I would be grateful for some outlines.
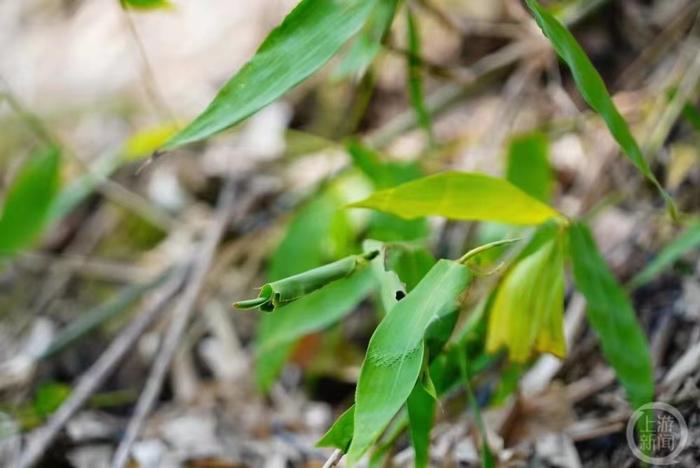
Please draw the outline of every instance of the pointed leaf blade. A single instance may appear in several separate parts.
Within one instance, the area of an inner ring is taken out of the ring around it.
[[[207,108],[189,125],[165,144],[163,150],[171,150],[186,144],[205,139],[236,124],[277,99],[290,89],[304,80],[329,60],[339,49],[346,42],[362,28],[376,4],[376,0],[302,0],[300,4],[270,33],[251,60],[227,82]]]
[[[589,322],[601,341],[603,353],[613,368],[626,391],[632,406],[636,408],[651,401],[654,393],[654,381],[648,342],[637,320],[635,312],[629,299],[610,271],[599,251],[587,226],[581,223],[575,223],[570,230],[569,242],[575,283],[586,299]]]

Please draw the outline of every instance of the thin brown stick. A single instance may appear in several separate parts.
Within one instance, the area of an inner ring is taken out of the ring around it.
[[[133,347],[138,338],[154,323],[173,296],[178,292],[186,275],[184,268],[181,273],[175,275],[159,290],[152,297],[140,315],[122,330],[96,362],[82,375],[72,391],[70,396],[51,417],[45,426],[35,431],[30,437],[26,447],[19,459],[13,466],[20,468],[28,468],[36,464],[59,432],[70,419],[98,389],[123,358]]]
[[[219,200],[217,211],[211,227],[199,250],[197,259],[189,282],[176,306],[162,345],[155,360],[150,373],[127,428],[125,435],[118,447],[111,464],[112,468],[123,468],[127,463],[132,445],[138,436],[147,417],[156,401],[171,362],[188,324],[197,299],[202,288],[214,254],[229,221],[234,201],[234,184],[230,179],[222,190]]]

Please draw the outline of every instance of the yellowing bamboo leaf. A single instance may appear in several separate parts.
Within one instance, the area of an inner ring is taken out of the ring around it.
[[[150,156],[178,131],[179,126],[174,123],[164,123],[138,131],[127,140],[122,151],[124,160],[131,162]]]
[[[327,62],[349,39],[361,30],[376,5],[378,0],[302,0],[283,21],[267,37],[250,61],[226,83],[206,109],[189,125],[165,144],[163,150],[171,150],[186,144],[205,139],[236,124],[272,102],[305,79]]]
[[[530,225],[543,223],[551,218],[563,218],[557,211],[519,189],[505,180],[477,173],[445,172],[413,181],[391,188],[376,192],[366,199],[349,205],[350,207],[375,209],[407,218],[414,218],[432,215],[444,216],[451,219],[493,221],[519,225]]]
[[[560,357],[565,356],[566,348],[563,330],[564,279],[562,245],[555,232],[550,239],[540,245],[531,253],[518,261],[508,272],[497,290],[490,314],[487,342],[487,351],[494,352],[504,345],[508,350],[511,360],[522,363],[529,359],[533,351],[548,352]]]

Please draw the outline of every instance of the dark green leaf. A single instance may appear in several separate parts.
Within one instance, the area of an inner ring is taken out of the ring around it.
[[[649,347],[629,299],[608,268],[597,247],[587,226],[581,223],[575,223],[570,230],[570,247],[575,283],[586,299],[588,307],[587,312],[591,326],[600,339],[604,355],[613,368],[626,391],[632,406],[636,408],[651,401],[654,394],[654,382]]]
[[[511,140],[508,149],[507,174],[506,178],[510,182],[538,200],[549,203],[551,198],[553,186],[553,176],[549,161],[549,142],[547,136],[539,131],[520,135]]]
[[[568,66],[571,71],[580,93],[586,101],[604,120],[613,136],[624,152],[642,174],[654,184],[666,201],[673,214],[677,213],[672,199],[665,191],[652,172],[637,142],[631,132],[627,123],[617,109],[610,96],[603,80],[583,50],[569,30],[535,0],[525,0],[543,33],[548,37],[557,53]]]
[[[202,140],[236,124],[272,102],[305,79],[327,62],[353,35],[360,31],[377,4],[377,0],[303,0],[267,37],[254,56],[220,91],[204,112],[185,128],[166,143],[163,150],[171,150],[191,142]]]
[[[58,149],[49,149],[32,156],[23,166],[8,188],[5,196],[3,209],[0,215],[0,257],[11,255],[20,250],[30,246],[39,235],[47,220],[48,213],[57,191],[59,184],[59,167],[60,157]]]

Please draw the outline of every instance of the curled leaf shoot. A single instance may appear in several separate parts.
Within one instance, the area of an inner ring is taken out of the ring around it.
[[[277,308],[294,301],[335,281],[349,276],[355,272],[358,268],[367,264],[379,254],[378,249],[363,254],[349,256],[337,261],[276,281],[263,285],[257,298],[237,302],[233,305],[239,309],[253,309],[258,308],[269,313]]]
[[[522,240],[522,238],[516,238],[512,239],[505,239],[488,243],[475,248],[469,251],[458,260],[459,263],[466,265],[468,261],[481,254],[491,249],[506,245],[512,244],[518,242]]]

